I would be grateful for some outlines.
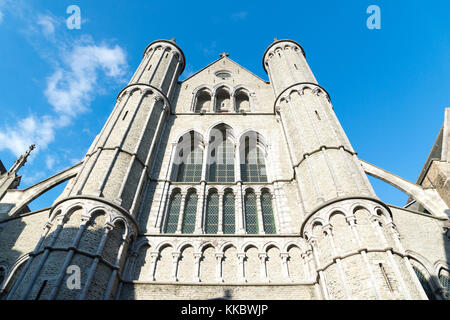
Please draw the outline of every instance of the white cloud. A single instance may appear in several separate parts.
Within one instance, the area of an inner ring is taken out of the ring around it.
[[[54,166],[57,161],[56,157],[55,157],[51,155],[47,155],[45,161],[46,165],[49,170],[53,170]]]
[[[47,37],[52,36],[53,36],[55,32],[55,28],[56,20],[52,17],[48,15],[39,15],[38,17],[37,24],[41,26],[43,34]]]
[[[240,12],[239,12],[232,14],[231,18],[234,20],[243,20],[247,17],[248,13],[247,11],[242,11]]]
[[[18,121],[14,127],[8,126],[0,130],[0,150],[9,150],[17,156],[21,154],[32,144],[36,144],[38,150],[45,150],[50,143],[55,140],[55,132],[59,129],[69,126],[74,118],[89,109],[89,104],[96,95],[95,89],[101,87],[98,83],[99,76],[104,75],[117,81],[121,79],[127,66],[124,50],[120,46],[109,47],[105,45],[83,44],[77,44],[63,58],[64,65],[58,68],[47,80],[47,86],[45,94],[49,103],[56,114],[39,117],[32,115]],[[46,161],[47,167],[52,163]]]
[[[126,56],[124,51],[121,47],[117,46],[110,48],[106,46],[88,45],[76,45],[71,52],[64,57],[66,65],[64,68],[58,68],[47,80],[47,87],[45,94],[49,102],[53,107],[55,112],[67,115],[73,117],[87,110],[91,101],[95,95],[94,88],[96,87],[99,71],[101,71],[108,77],[118,80],[124,75],[126,67]]]
[[[35,144],[40,148],[45,149],[49,143],[53,141],[55,136],[54,131],[58,122],[48,116],[38,118],[33,115],[18,121],[14,127],[7,126],[4,130],[0,130],[0,150],[6,149],[9,150],[17,156],[25,152],[31,144]]]

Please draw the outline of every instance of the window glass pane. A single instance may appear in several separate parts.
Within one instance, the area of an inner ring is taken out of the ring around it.
[[[417,267],[413,266],[413,270],[414,270],[425,292],[427,296],[430,300],[435,300],[435,298],[431,288],[427,280],[423,274]]]
[[[196,193],[192,192],[186,196],[184,212],[182,227],[182,233],[193,233],[195,229],[196,216],[197,208],[197,197]]]
[[[188,150],[184,149],[178,152],[180,158],[178,159],[179,163],[175,164],[173,169],[176,174],[176,181],[181,182],[198,182],[201,180],[201,176],[203,156],[203,151],[199,144],[199,142],[195,140],[193,131],[190,134],[190,143],[182,146]],[[188,152],[185,155],[184,152]],[[179,144],[179,149],[181,146]]]
[[[216,155],[214,162],[209,165],[209,181],[216,182],[235,182],[234,171],[234,144],[228,140],[224,140],[221,144],[216,147],[216,150],[212,150],[211,154],[214,156],[214,151]]]
[[[164,232],[167,233],[175,233],[177,229],[179,213],[180,211],[181,197],[181,193],[177,192],[170,198],[168,209],[167,212],[167,216],[165,228]]]
[[[208,234],[216,234],[218,230],[218,226],[219,206],[219,197],[216,191],[208,195],[207,200],[207,207],[205,221],[205,232]]]
[[[233,193],[232,192],[228,192],[224,194],[223,201],[223,230],[224,234],[234,234],[235,232],[235,198]]]
[[[261,205],[262,213],[264,228],[264,232],[267,234],[276,234],[274,217],[273,215],[272,200],[271,194],[268,192],[263,192],[261,195]]]
[[[245,151],[244,155],[245,159],[244,163],[240,165],[241,169],[241,176],[243,181],[248,182],[267,182],[266,170],[264,157],[263,153],[259,147],[255,146],[250,146],[249,137],[244,138],[245,147]]]
[[[248,192],[245,196],[245,214],[246,232],[249,234],[258,234],[259,230],[258,229],[257,212],[256,195],[252,192]]]

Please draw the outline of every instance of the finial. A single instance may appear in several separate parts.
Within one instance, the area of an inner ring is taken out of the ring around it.
[[[171,38],[170,41],[175,43],[176,41],[176,39],[175,38]]]
[[[35,144],[32,144],[28,149],[25,154],[21,155],[15,162],[11,169],[10,168],[9,172],[18,172],[20,168],[24,166],[27,161],[27,159],[29,156],[32,150],[33,150],[36,148]]]
[[[274,42],[278,41],[278,40],[275,36],[274,38]]]
[[[224,57],[228,57],[229,55],[229,53],[223,52],[219,55],[219,56],[223,58]]]

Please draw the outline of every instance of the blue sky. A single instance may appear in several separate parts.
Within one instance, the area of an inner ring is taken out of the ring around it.
[[[182,1],[178,3],[157,1],[48,1],[0,0],[0,116],[0,159],[9,168],[18,155],[24,152],[29,144],[36,143],[38,148],[21,172],[23,188],[80,161],[111,111],[117,94],[126,84],[139,64],[144,48],[153,40],[174,38],[186,55],[187,64],[181,80],[218,58],[218,54],[224,51],[235,61],[264,79],[268,79],[261,65],[262,54],[274,37],[291,39],[300,43],[305,50],[307,59],[319,83],[330,93],[334,109],[359,157],[412,181],[416,180],[443,122],[444,108],[449,107],[450,31],[448,20],[450,1],[380,1],[376,0],[334,1]],[[381,182],[371,179],[378,195],[386,202],[403,206],[408,196]],[[77,4],[81,10],[81,30],[69,30],[66,26],[66,7]],[[381,30],[370,30],[366,27],[367,7],[374,4],[381,8]],[[33,202],[32,209],[49,205],[61,190],[61,186]]]

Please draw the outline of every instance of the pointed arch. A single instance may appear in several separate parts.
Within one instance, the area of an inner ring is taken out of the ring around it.
[[[266,160],[267,154],[267,145],[263,137],[257,132],[250,129],[241,135],[239,141],[239,146],[241,177],[242,181],[247,182],[267,182]]]
[[[180,182],[199,182],[201,179],[204,147],[203,138],[201,134],[193,130],[192,130],[182,135],[178,140],[176,151],[173,161],[172,176],[172,180]]]
[[[235,147],[233,131],[231,127],[223,123],[220,123],[214,127],[210,131],[208,157],[208,180],[214,182],[235,182]]]

